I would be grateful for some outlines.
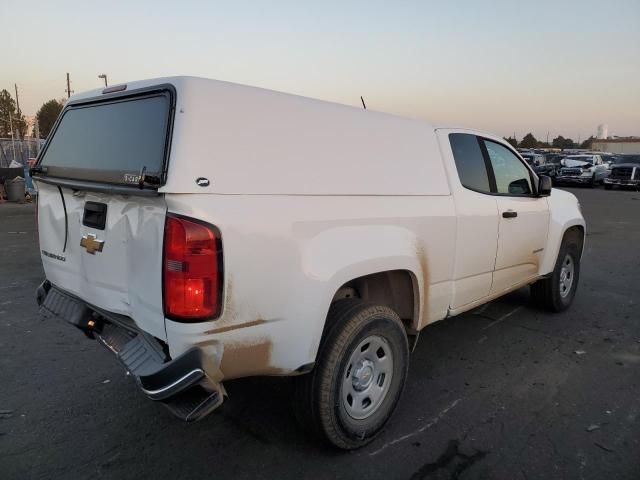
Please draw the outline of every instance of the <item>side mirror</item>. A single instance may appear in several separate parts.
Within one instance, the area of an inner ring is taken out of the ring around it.
[[[539,176],[538,191],[538,196],[548,196],[551,194],[552,186],[552,181],[551,177],[544,175]]]

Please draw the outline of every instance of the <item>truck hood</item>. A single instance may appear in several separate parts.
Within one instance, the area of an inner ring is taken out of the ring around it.
[[[610,169],[619,168],[619,167],[626,168],[640,168],[640,163],[621,163],[619,164],[615,164],[610,166]]]
[[[573,167],[582,167],[587,165],[590,167],[594,166],[589,162],[579,160],[571,159],[565,159],[564,162],[564,166],[572,168]]]

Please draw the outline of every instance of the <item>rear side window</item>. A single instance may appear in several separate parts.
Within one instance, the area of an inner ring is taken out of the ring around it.
[[[47,167],[49,176],[114,183],[136,183],[140,171],[144,166],[146,175],[160,176],[163,172],[170,110],[170,98],[168,93],[161,93],[140,97],[135,97],[107,103],[101,103],[85,106],[71,107],[65,111],[43,155],[41,165]]]
[[[483,192],[491,192],[486,165],[477,137],[475,135],[459,133],[451,133],[449,137],[458,174],[461,181],[462,185],[470,189]]]

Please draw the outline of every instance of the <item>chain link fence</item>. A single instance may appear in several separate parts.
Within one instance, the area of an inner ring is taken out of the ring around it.
[[[7,178],[13,178],[15,175],[15,169],[8,170],[12,165],[14,161],[23,167],[23,172],[20,176],[24,178],[26,187],[26,191],[33,195],[35,191],[33,183],[29,173],[29,165],[28,160],[31,158],[36,158],[45,141],[43,140],[30,139],[18,140],[7,138],[0,138],[0,169],[6,169],[0,172],[0,183]]]
[[[37,154],[44,144],[44,140],[29,139],[19,140],[13,140],[10,138],[0,138],[0,168],[7,168],[14,160],[23,166],[28,166],[28,158],[36,158]]]

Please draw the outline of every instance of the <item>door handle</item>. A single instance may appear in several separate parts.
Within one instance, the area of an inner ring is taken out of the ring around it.
[[[502,213],[503,218],[514,218],[518,216],[517,212],[509,210]]]

